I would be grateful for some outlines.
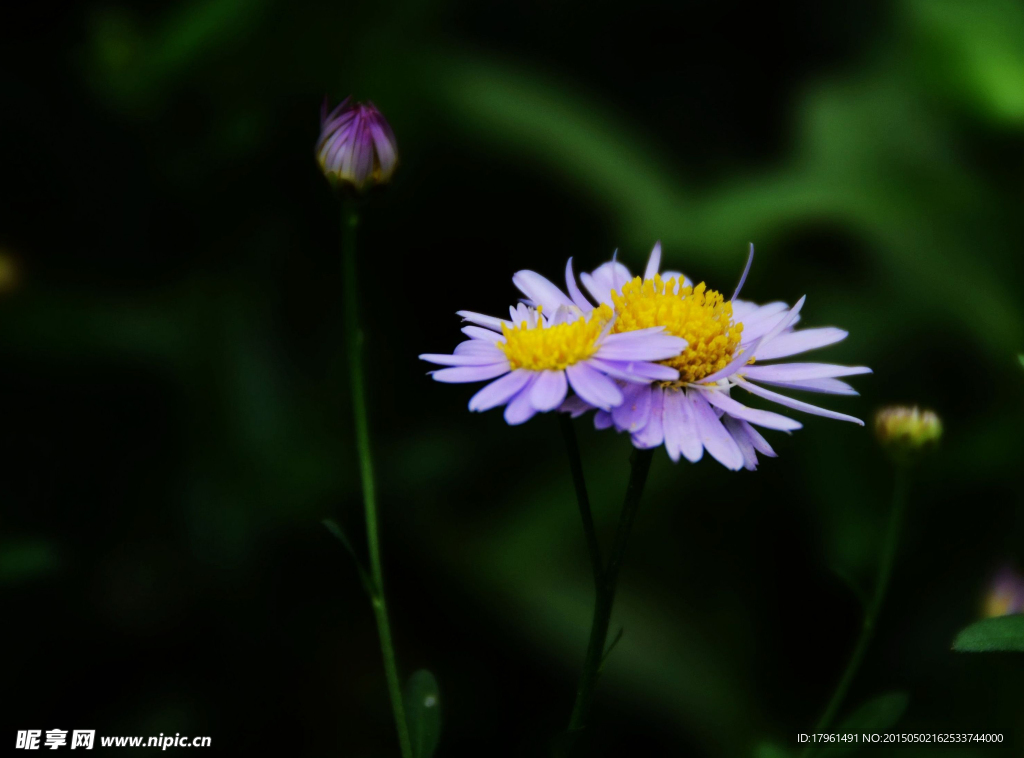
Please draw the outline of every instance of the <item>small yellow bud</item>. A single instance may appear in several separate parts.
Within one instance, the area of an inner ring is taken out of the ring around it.
[[[895,458],[906,459],[927,448],[935,446],[942,436],[942,424],[937,414],[930,410],[922,411],[919,407],[891,406],[879,410],[875,417],[875,429],[878,440]]]
[[[20,279],[20,275],[19,266],[15,258],[2,248],[0,248],[0,294],[5,294],[15,289],[19,283]]]

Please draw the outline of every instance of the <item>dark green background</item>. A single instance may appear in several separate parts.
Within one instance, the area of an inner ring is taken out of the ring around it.
[[[0,249],[20,267],[19,285],[0,296],[0,580],[6,655],[1,745],[19,729],[94,728],[102,735],[176,733],[212,736],[215,754],[397,756],[372,616],[348,557],[318,521],[333,514],[362,545],[360,501],[343,357],[338,208],[313,159],[321,97],[373,99],[391,121],[402,153],[394,185],[370,198],[360,235],[361,287],[369,344],[371,414],[380,481],[385,568],[402,671],[429,666],[441,684],[445,724],[438,756],[537,756],[567,721],[587,633],[592,585],[556,420],[549,416],[509,429],[498,412],[468,414],[470,388],[432,383],[417,353],[449,351],[459,341],[457,308],[500,314],[516,296],[509,277],[522,267],[558,277],[568,255],[589,270],[615,250],[636,270],[660,237],[668,265],[731,292],[752,239],[759,252],[744,295],[762,301],[808,297],[803,323],[848,327],[851,337],[819,358],[874,367],[876,374],[854,380],[863,397],[825,399],[828,406],[866,418],[888,401],[921,402],[943,414],[947,439],[919,476],[889,598],[874,643],[843,712],[884,691],[910,694],[900,731],[1000,731],[1018,755],[1024,743],[1024,663],[1019,656],[953,655],[955,632],[978,617],[987,580],[1002,563],[1024,558],[1021,480],[1024,188],[1024,6],[1011,0],[790,3],[511,2],[287,3],[277,0],[210,0],[132,5],[117,2],[9,3],[0,12]],[[623,576],[613,627],[626,629],[599,688],[594,756],[783,756],[820,715],[860,627],[855,585],[872,579],[892,478],[869,430],[813,417],[793,437],[768,433],[780,456],[753,473],[731,473],[711,461],[674,465],[659,450]],[[629,441],[580,423],[584,462],[605,537],[625,487]],[[998,748],[941,749],[943,756],[989,755]]]

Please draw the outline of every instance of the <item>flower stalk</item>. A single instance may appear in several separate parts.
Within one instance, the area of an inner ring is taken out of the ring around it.
[[[815,727],[815,733],[825,732],[831,725],[858,670],[873,636],[877,620],[889,585],[907,505],[910,478],[908,466],[896,466],[893,496],[874,592],[865,608],[861,631],[852,655],[834,692],[823,714]],[[811,755],[809,746],[803,756]]]
[[[345,308],[344,315],[354,424],[359,459],[369,557],[369,581],[366,582],[377,625],[386,677],[402,758],[414,758],[406,717],[384,590],[378,523],[374,472],[370,441],[363,366],[363,333],[359,323],[356,239],[359,216],[355,201],[346,197],[342,202],[342,248]]]
[[[653,453],[652,449],[634,449],[631,456],[631,472],[623,507],[607,562],[603,563],[587,494],[575,432],[571,420],[563,415],[561,422],[582,521],[594,574],[595,600],[589,639],[576,696],[567,731],[571,743],[584,729],[589,719],[597,684],[607,652],[606,647],[611,616],[618,579],[624,559],[627,545],[650,469]]]

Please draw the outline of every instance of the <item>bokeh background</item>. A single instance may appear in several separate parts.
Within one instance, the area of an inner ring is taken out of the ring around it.
[[[832,399],[831,407],[866,418],[887,401],[923,402],[945,418],[944,446],[920,471],[887,605],[843,713],[884,692],[906,693],[908,706],[897,731],[999,731],[1018,756],[1024,744],[1024,663],[1019,656],[952,654],[955,632],[979,617],[992,573],[1024,558],[1022,475],[1024,280],[1024,7],[1013,0],[914,0],[822,3],[308,2],[205,0],[137,4],[95,0],[78,4],[6,3],[0,11],[0,395],[3,399],[0,552],[5,668],[4,744],[18,728],[94,728],[101,734],[210,734],[216,753],[397,756],[373,620],[349,557],[319,522],[331,515],[364,544],[342,341],[338,207],[313,159],[321,97],[373,99],[392,122],[403,161],[392,186],[370,198],[360,233],[363,316],[368,330],[371,412],[380,483],[386,575],[402,671],[428,666],[440,681],[445,727],[437,756],[540,756],[568,718],[588,630],[592,584],[561,440],[551,416],[509,429],[498,413],[468,414],[469,388],[432,384],[416,354],[449,351],[459,339],[457,309],[501,313],[516,296],[509,277],[522,267],[558,277],[569,254],[586,270],[618,252],[636,270],[659,238],[668,264],[729,293],[753,240],[759,252],[744,294],[757,300],[808,298],[804,324],[845,326],[851,337],[820,357],[876,369],[855,381],[863,396]],[[659,451],[626,563],[613,628],[625,629],[599,688],[593,756],[788,756],[819,716],[860,631],[856,587],[871,586],[893,478],[868,429],[807,417],[804,431],[769,436],[781,456],[753,472],[730,473],[711,461],[674,465]],[[628,440],[579,423],[584,461],[602,534],[613,527],[628,473]],[[989,755],[985,747],[944,749],[943,755]]]

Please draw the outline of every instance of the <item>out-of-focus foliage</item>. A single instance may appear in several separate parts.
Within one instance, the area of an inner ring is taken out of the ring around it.
[[[411,675],[407,684],[404,697],[406,711],[415,758],[431,758],[435,753],[441,734],[442,717],[439,687],[435,678],[429,670],[421,669]]]
[[[43,542],[21,541],[10,541],[6,543],[0,543],[0,586],[19,584],[55,571],[59,563],[54,547]]]
[[[1014,614],[998,617],[983,619],[972,624],[959,633],[953,643],[953,649],[959,652],[990,652],[1011,651],[1020,652],[1024,651],[1024,614]]]
[[[0,293],[6,420],[2,567],[16,616],[18,724],[90,722],[110,733],[205,732],[240,750],[272,746],[295,753],[389,754],[394,744],[370,614],[348,557],[317,522],[332,515],[349,535],[359,534],[358,490],[342,365],[336,208],[312,156],[322,95],[373,98],[393,124],[403,158],[393,186],[367,209],[362,230],[375,444],[380,461],[385,561],[403,670],[430,666],[445,694],[445,727],[436,754],[538,755],[566,721],[586,638],[592,592],[572,491],[553,419],[509,430],[495,414],[466,414],[467,393],[430,384],[414,355],[453,347],[460,308],[499,313],[516,297],[508,277],[522,267],[557,277],[568,254],[585,271],[618,249],[635,271],[660,237],[669,266],[730,290],[752,239],[760,251],[745,292],[761,301],[808,296],[805,323],[840,325],[852,334],[826,358],[875,368],[840,409],[867,418],[880,403],[917,402],[936,408],[947,422],[943,449],[919,474],[890,596],[850,704],[899,688],[912,697],[901,731],[941,731],[962,726],[1003,733],[1020,748],[1020,665],[951,655],[948,641],[974,618],[991,567],[1020,554],[1024,538],[1019,470],[1024,384],[1006,357],[1024,345],[1021,184],[1024,131],[1024,8],[1011,0],[909,0],[893,3],[800,4],[745,13],[701,3],[602,5],[431,3],[331,4],[201,0],[150,7],[89,3],[56,19],[30,9],[3,24],[0,244],[18,263],[16,285]],[[843,668],[858,627],[856,592],[875,571],[891,481],[885,461],[866,431],[812,418],[753,476],[656,459],[615,610],[623,640],[608,661],[599,697],[597,754],[784,755],[813,724]],[[627,442],[611,433],[581,433],[584,461],[601,533],[613,527],[626,477]],[[95,695],[94,681],[124,675],[126,694]],[[42,684],[61,675],[61,697]]]
[[[908,700],[906,693],[894,692],[878,696],[860,706],[837,726],[835,731],[841,734],[883,734],[893,729],[907,710]]]

